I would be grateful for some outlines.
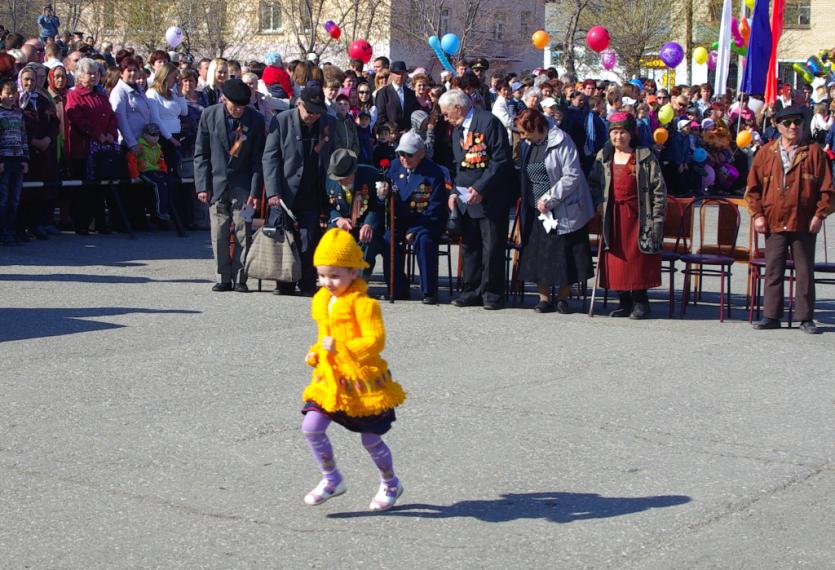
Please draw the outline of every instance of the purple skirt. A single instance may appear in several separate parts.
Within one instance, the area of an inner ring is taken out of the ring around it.
[[[378,435],[382,435],[388,432],[396,418],[394,409],[387,410],[385,413],[370,416],[358,417],[350,416],[343,412],[328,412],[323,409],[316,403],[312,401],[306,401],[300,413],[305,414],[311,411],[317,412],[326,416],[334,422],[344,427],[350,431],[358,433],[372,433]]]

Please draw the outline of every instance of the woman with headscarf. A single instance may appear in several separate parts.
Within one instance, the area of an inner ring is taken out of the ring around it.
[[[99,88],[101,77],[99,64],[89,58],[84,58],[78,62],[75,73],[76,87],[67,92],[65,107],[66,136],[67,140],[66,148],[72,177],[87,181],[92,173],[88,171],[88,161],[91,151],[91,143],[114,144],[118,137],[118,123],[114,112],[107,97]],[[85,235],[89,233],[90,223],[94,218],[96,231],[101,234],[111,233],[105,217],[104,199],[101,189],[96,186],[82,186],[74,191],[71,207],[76,234]]]
[[[24,117],[30,149],[30,164],[34,166],[29,171],[26,179],[52,183],[59,181],[57,145],[60,123],[55,107],[39,81],[38,64],[31,64],[24,67],[18,75],[19,92],[19,105]],[[53,223],[54,202],[57,195],[57,189],[54,185],[36,189],[23,190],[18,218],[18,230],[25,238],[25,230],[29,229],[39,239],[48,239],[48,234],[59,234]]]
[[[661,258],[666,200],[666,187],[658,161],[650,148],[638,147],[635,118],[630,114],[619,112],[609,116],[609,136],[611,144],[604,147],[598,154],[588,181],[603,218],[602,228],[604,251],[600,260],[600,285],[619,292],[619,306],[609,316],[642,319],[649,317],[650,309],[647,290],[661,285]]]
[[[48,92],[56,109],[56,113],[59,120],[59,127],[57,144],[56,146],[58,162],[63,167],[66,161],[65,152],[66,120],[65,122],[65,106],[68,89],[68,79],[66,71],[63,66],[58,65],[52,68],[48,73]]]

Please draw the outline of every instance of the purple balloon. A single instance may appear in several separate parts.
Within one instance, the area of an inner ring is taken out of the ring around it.
[[[714,169],[711,165],[707,164],[704,166],[705,174],[702,178],[702,189],[706,189],[712,187],[715,182],[716,174]]]
[[[660,53],[660,59],[664,62],[667,67],[674,68],[678,66],[682,61],[684,57],[684,51],[681,45],[675,42],[668,42],[662,46]]]
[[[606,70],[610,70],[614,68],[617,64],[617,54],[612,50],[606,49],[601,54],[601,64]]]
[[[712,70],[716,69],[718,57],[718,53],[716,50],[712,50],[709,54],[707,63],[708,69]]]

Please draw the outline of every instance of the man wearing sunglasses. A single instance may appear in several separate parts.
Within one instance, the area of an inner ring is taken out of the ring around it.
[[[445,206],[447,193],[445,184],[447,176],[443,169],[427,157],[423,139],[412,130],[402,136],[396,149],[398,160],[389,168],[388,175],[393,184],[392,190],[395,203],[395,231],[394,290],[396,299],[410,299],[409,286],[404,270],[405,254],[405,243],[412,244],[419,270],[423,304],[435,304],[437,300],[438,272],[438,243],[446,221],[447,212]],[[384,271],[386,282],[390,284],[390,247],[391,233],[389,229],[384,236]]]
[[[753,325],[755,329],[778,329],[783,312],[784,286],[787,252],[791,249],[795,271],[797,299],[795,312],[802,331],[811,335],[819,332],[813,320],[815,305],[814,272],[815,240],[833,200],[832,179],[826,154],[817,143],[809,143],[804,134],[804,109],[798,106],[788,106],[778,111],[775,118],[780,137],[762,147],[754,158],[747,182],[746,198],[755,231],[766,235],[765,267],[764,318]]]

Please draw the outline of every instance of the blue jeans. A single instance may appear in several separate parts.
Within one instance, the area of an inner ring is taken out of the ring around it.
[[[22,161],[19,159],[8,159],[3,161],[4,169],[0,177],[0,235],[13,236],[15,232],[15,225],[18,208],[22,191],[23,176],[22,167]]]

